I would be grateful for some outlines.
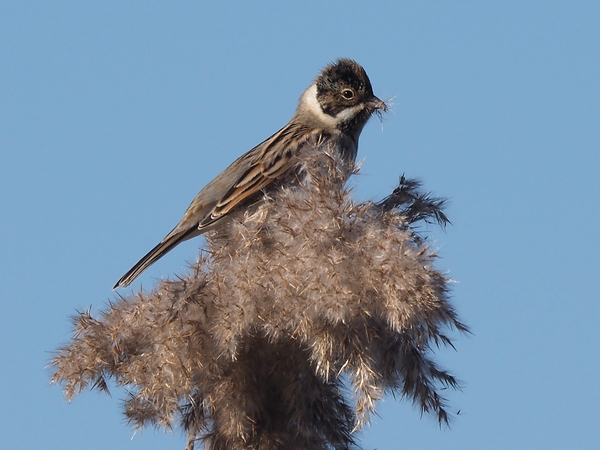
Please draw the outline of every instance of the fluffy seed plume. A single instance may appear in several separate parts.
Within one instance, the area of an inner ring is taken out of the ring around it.
[[[431,352],[437,347],[453,344],[447,334],[452,329],[466,331],[448,300],[448,279],[434,267],[435,255],[415,230],[419,221],[449,222],[442,210],[443,200],[419,193],[419,184],[403,177],[392,195],[380,203],[354,203],[346,185],[347,171],[336,157],[319,150],[299,171],[297,184],[278,190],[251,209],[234,217],[228,226],[207,236],[207,248],[189,273],[174,281],[160,281],[154,290],[115,299],[97,319],[83,311],[74,318],[74,338],[53,357],[53,382],[63,384],[68,400],[86,388],[108,389],[109,380],[128,389],[124,413],[134,426],[182,427],[188,434],[188,450],[202,441],[209,450],[276,449],[348,449],[355,445],[353,432],[366,424],[385,392],[394,392],[413,402],[420,411],[435,414],[441,423],[449,421],[442,389],[459,387],[455,378],[434,363]]]

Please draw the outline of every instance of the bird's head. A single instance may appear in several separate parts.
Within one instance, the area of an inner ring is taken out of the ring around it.
[[[353,60],[343,58],[326,66],[317,77],[314,82],[304,93],[300,99],[297,115],[306,116],[324,128],[333,127],[351,136],[357,140],[364,126],[373,113],[387,111],[386,103],[374,95],[371,83],[363,67]]]

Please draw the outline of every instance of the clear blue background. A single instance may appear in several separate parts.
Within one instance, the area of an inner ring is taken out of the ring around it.
[[[388,397],[361,438],[364,449],[600,449],[599,307],[600,83],[600,3],[595,1],[395,2],[334,1],[276,2],[225,2],[210,7],[199,1],[0,2],[0,277],[2,310],[0,318],[0,419],[3,449],[157,449],[185,447],[181,435],[146,430],[133,438],[120,413],[119,390],[111,397],[87,391],[69,404],[63,401],[61,389],[49,385],[51,352],[71,337],[68,315],[91,306],[97,311],[114,295],[111,285],[174,226],[194,195],[231,161],[287,122],[300,94],[324,65],[340,56],[355,58],[364,65],[380,98],[396,97],[383,125],[373,119],[362,134],[360,154],[365,160],[362,174],[355,179],[357,200],[378,199],[391,191],[401,173],[424,180],[427,190],[452,198],[448,211],[454,225],[446,231],[429,230],[442,257],[439,263],[454,280],[454,304],[475,335],[456,337],[457,352],[442,349],[437,359],[464,382],[464,391],[449,394],[456,416],[451,429],[439,429],[432,417],[422,417],[408,404]],[[181,273],[185,260],[194,260],[201,239],[184,244],[143,274],[133,288],[150,287],[155,278]]]

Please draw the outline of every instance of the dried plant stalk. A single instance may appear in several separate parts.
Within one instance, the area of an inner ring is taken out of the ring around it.
[[[440,388],[457,386],[457,381],[432,361],[432,346],[453,345],[446,333],[451,328],[465,331],[448,299],[448,279],[434,268],[435,255],[414,229],[419,221],[449,222],[442,211],[443,201],[418,192],[420,184],[402,177],[398,189],[381,203],[356,204],[345,186],[347,172],[335,157],[317,151],[296,175],[298,181],[269,194],[260,203],[233,218],[228,226],[207,236],[207,250],[188,274],[175,281],[162,281],[151,291],[116,299],[97,320],[85,311],[74,318],[75,337],[53,358],[54,383],[63,383],[68,400],[87,387],[107,390],[109,379],[129,389],[124,412],[135,427],[150,425],[171,428],[179,423],[189,435],[189,450],[202,438],[206,449],[345,449],[355,446],[352,432],[365,424],[385,391],[394,391],[413,401],[421,411],[435,413],[441,423],[449,420]],[[350,399],[343,395],[345,382],[349,384],[355,396]]]

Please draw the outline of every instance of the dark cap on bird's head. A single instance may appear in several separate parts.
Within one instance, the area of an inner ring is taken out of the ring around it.
[[[336,90],[341,86],[346,86],[356,90],[367,95],[373,96],[372,86],[369,78],[365,70],[360,64],[353,60],[345,58],[340,58],[337,61],[326,66],[317,77],[316,81],[318,93],[325,91],[332,91]]]

